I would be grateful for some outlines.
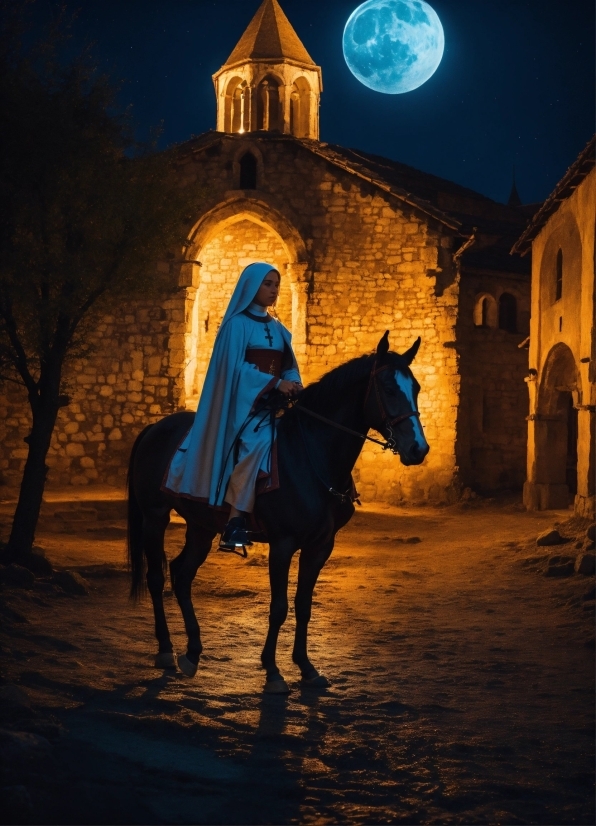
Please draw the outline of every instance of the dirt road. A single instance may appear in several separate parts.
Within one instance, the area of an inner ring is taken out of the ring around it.
[[[311,659],[332,683],[324,693],[302,690],[290,658],[293,616],[282,631],[278,662],[293,691],[288,698],[263,695],[259,656],[265,634],[268,605],[266,547],[255,546],[248,562],[213,552],[198,575],[194,593],[206,652],[195,680],[153,669],[154,644],[150,603],[128,604],[122,546],[123,522],[106,520],[89,531],[85,521],[64,533],[44,532],[37,539],[54,565],[80,571],[90,585],[89,596],[69,596],[50,582],[38,580],[30,591],[6,587],[0,592],[3,708],[4,787],[14,816],[31,823],[408,823],[518,823],[561,824],[594,823],[594,579],[588,576],[544,577],[547,556],[573,548],[536,549],[535,536],[570,513],[525,513],[513,502],[438,509],[363,508],[343,533],[317,587],[310,642]],[[184,650],[184,635],[175,600],[169,597],[166,604],[178,650]],[[182,545],[183,526],[172,525],[167,536],[170,550]]]

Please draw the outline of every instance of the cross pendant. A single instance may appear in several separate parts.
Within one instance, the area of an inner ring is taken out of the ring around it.
[[[265,326],[265,335],[269,343],[269,346],[272,347],[273,343],[273,338],[270,331],[268,323],[266,323]]]

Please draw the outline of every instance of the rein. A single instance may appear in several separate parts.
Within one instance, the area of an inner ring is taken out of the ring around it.
[[[390,449],[394,454],[398,454],[396,442],[392,436],[384,442],[346,427],[296,403],[288,406],[338,430],[342,431],[365,441],[369,441],[382,447],[384,451]],[[364,401],[365,407],[373,386],[377,403],[382,418],[383,424],[387,424],[391,435],[393,426],[412,417],[420,418],[420,413],[414,410],[391,419],[387,415],[376,380],[378,374],[389,368],[388,364],[377,369],[375,361]],[[309,463],[316,476],[326,489],[343,503],[353,501],[353,485],[344,494],[328,485],[315,468],[308,449],[301,422],[299,422],[300,431]]]
[[[337,429],[359,438],[364,441],[367,440],[375,443],[381,446],[385,450],[392,448],[389,442],[383,442],[367,435],[358,432],[337,423],[321,415],[299,405],[295,405],[293,409],[297,410]]]
[[[395,454],[397,453],[395,440],[392,437],[384,442],[346,427],[298,404],[294,404],[294,409],[304,413],[324,423],[337,429],[359,438],[363,441],[370,441],[380,446],[385,450],[390,450]],[[383,423],[388,425],[390,430],[392,427],[409,418],[414,417],[420,418],[420,413],[414,410],[391,419],[388,418],[381,398],[376,380],[376,376],[390,367],[386,365],[377,369],[375,362],[371,375],[364,401],[365,406],[373,386],[378,406],[381,413]]]

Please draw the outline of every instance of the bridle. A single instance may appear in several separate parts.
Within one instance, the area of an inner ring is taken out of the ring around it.
[[[346,427],[306,408],[299,404],[293,404],[294,409],[310,416],[330,426],[348,433],[363,440],[372,442],[380,446],[385,450],[389,450],[396,455],[398,454],[397,445],[393,433],[393,427],[409,418],[415,417],[420,419],[420,413],[416,410],[412,410],[404,414],[390,418],[385,408],[378,385],[377,376],[386,370],[390,369],[390,364],[377,367],[376,359],[370,377],[363,405],[365,410],[372,392],[374,391],[374,397],[381,417],[382,425],[389,429],[390,437],[384,442]]]
[[[395,417],[390,418],[385,408],[377,380],[377,375],[391,368],[388,364],[378,367],[376,359],[371,373],[369,382],[364,401],[364,408],[365,410],[370,396],[373,390],[378,410],[381,416],[382,425],[388,429],[390,435],[385,444],[366,436],[365,438],[382,445],[384,450],[390,449],[394,454],[398,453],[396,442],[393,433],[393,427],[406,420],[413,417],[420,418],[420,414],[416,409]]]
[[[420,412],[412,410],[404,414],[390,418],[383,403],[382,395],[379,389],[377,378],[379,374],[390,368],[390,364],[378,367],[375,359],[364,400],[363,408],[366,409],[370,397],[373,392],[383,426],[388,429],[390,435],[384,442],[341,425],[297,403],[288,406],[292,406],[294,410],[307,415],[337,429],[359,438],[363,441],[369,441],[382,447],[383,451],[390,450],[395,456],[399,453],[393,431],[394,426],[412,417],[420,418]],[[353,496],[353,486],[344,493],[339,492],[325,482],[316,469],[309,454],[304,433],[300,423],[300,429],[307,457],[314,472],[317,477],[331,494],[337,497],[343,502],[357,501],[357,495]]]

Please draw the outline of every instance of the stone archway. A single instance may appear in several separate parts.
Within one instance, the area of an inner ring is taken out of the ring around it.
[[[296,353],[304,355],[306,348],[306,316],[307,284],[305,277],[307,268],[306,249],[298,232],[282,215],[267,204],[242,198],[218,206],[200,219],[192,234],[192,245],[188,251],[188,259],[201,261],[201,265],[192,287],[187,289],[187,301],[185,347],[185,406],[190,409],[194,408],[199,398],[216,335],[228,302],[241,272],[246,266],[257,261],[267,261],[276,267],[282,275],[281,289],[276,311],[281,321],[292,331]]]
[[[538,401],[534,432],[535,468],[535,485],[539,494],[539,508],[567,508],[577,492],[578,450],[577,404],[580,393],[579,374],[571,349],[565,344],[559,343],[552,348],[546,360],[538,390]]]

